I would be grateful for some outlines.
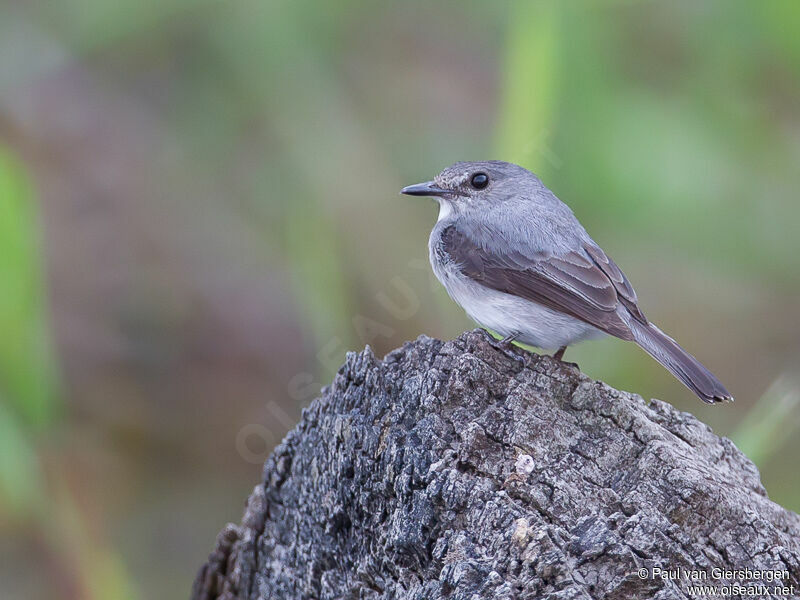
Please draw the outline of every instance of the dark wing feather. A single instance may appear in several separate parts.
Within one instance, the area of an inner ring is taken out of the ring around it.
[[[636,294],[630,283],[624,274],[614,262],[614,261],[607,256],[602,249],[594,245],[583,245],[586,252],[609,279],[614,286],[619,299],[623,304],[635,318],[645,325],[649,322],[639,307]]]
[[[622,339],[632,340],[633,336],[629,327],[616,312],[619,302],[628,307],[637,319],[644,318],[636,305],[636,296],[627,280],[618,268],[600,249],[593,246],[591,251],[587,248],[560,256],[547,256],[533,257],[514,251],[499,255],[494,252],[490,254],[454,224],[444,230],[441,237],[441,249],[459,268],[464,275],[487,287],[524,298],[560,312],[568,314]]]

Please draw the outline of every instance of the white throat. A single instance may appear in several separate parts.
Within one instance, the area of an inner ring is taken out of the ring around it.
[[[441,199],[443,200],[439,200],[439,206],[440,208],[438,217],[437,222],[441,221],[446,218],[450,216],[453,212],[453,208],[451,203],[447,200]]]

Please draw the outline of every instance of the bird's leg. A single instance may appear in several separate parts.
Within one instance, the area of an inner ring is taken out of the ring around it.
[[[580,368],[578,364],[573,362],[569,362],[563,361],[563,356],[568,346],[565,345],[558,349],[552,356],[555,359],[565,364],[570,365],[574,367],[580,371]]]

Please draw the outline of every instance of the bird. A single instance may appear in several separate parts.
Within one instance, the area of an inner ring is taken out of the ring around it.
[[[710,404],[734,400],[718,378],[645,316],[631,283],[619,267],[589,235],[568,206],[560,200],[535,174],[516,164],[493,160],[474,162],[458,162],[444,169],[433,180],[402,188],[402,195],[433,197],[439,204],[438,219],[429,236],[429,258],[435,275],[451,297],[479,325],[504,337],[500,343],[508,347],[513,341],[555,352],[553,357],[561,361],[568,345],[609,335],[636,343],[703,401]]]

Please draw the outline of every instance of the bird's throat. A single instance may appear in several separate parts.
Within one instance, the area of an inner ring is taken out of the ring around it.
[[[437,222],[447,218],[453,213],[453,207],[449,200],[441,198],[442,199],[438,199],[440,211],[438,217]]]

